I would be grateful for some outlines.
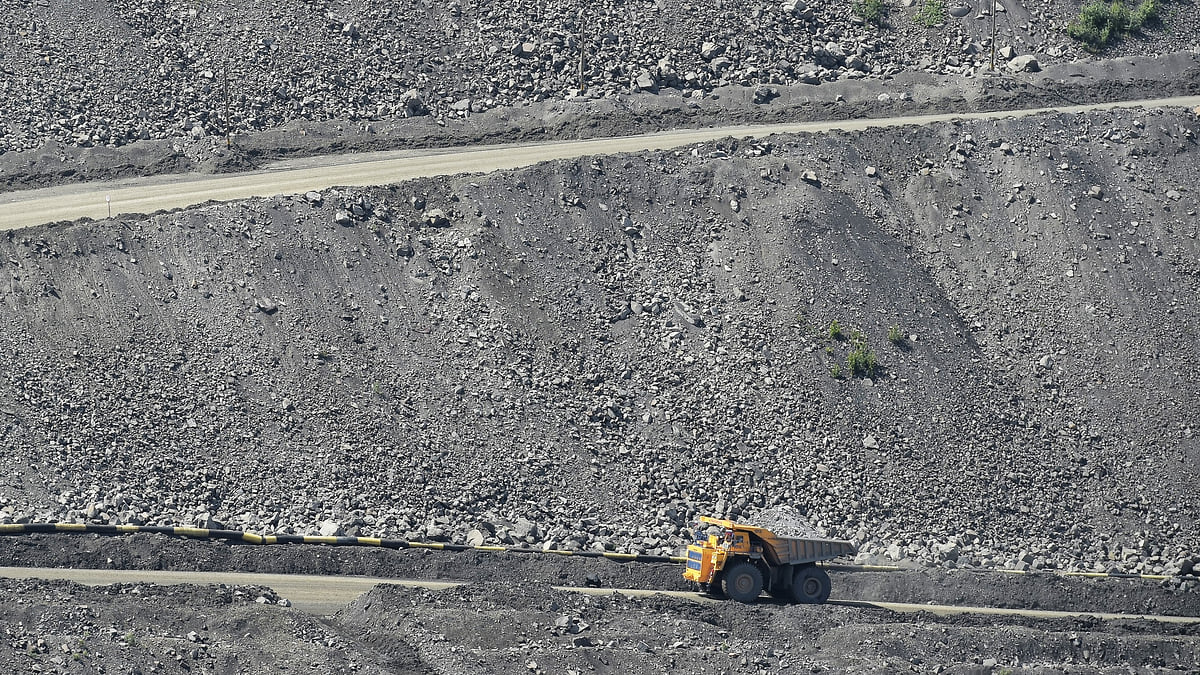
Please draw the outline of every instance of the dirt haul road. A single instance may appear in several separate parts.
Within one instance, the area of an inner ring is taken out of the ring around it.
[[[988,119],[1133,107],[1200,106],[1200,97],[1193,96],[992,112],[935,114],[886,118],[770,125],[733,126],[581,141],[492,146],[465,150],[404,151],[350,155],[334,155],[280,163],[268,170],[214,177],[168,176],[103,183],[83,184],[10,193],[0,199],[0,230],[88,218],[98,219],[128,213],[147,213],[191,206],[212,200],[227,201],[280,194],[295,194],[341,186],[383,185],[423,177],[515,169],[545,161],[595,155],[667,149],[729,137],[763,137],[777,134],[860,130],[973,119]]]
[[[147,583],[162,585],[184,584],[203,585],[217,584],[270,587],[297,609],[319,615],[332,615],[377,585],[383,584],[432,590],[441,590],[470,583],[463,581],[439,581],[374,577],[271,574],[236,572],[204,572],[35,568],[2,567],[0,577],[16,579],[57,579],[95,586],[114,584]],[[968,614],[1046,619],[1063,619],[1089,617],[1101,620],[1143,620],[1182,624],[1200,623],[1200,617],[1105,612],[1044,610],[867,601],[834,598],[830,603],[850,607],[883,609],[897,612],[928,612],[940,616]],[[621,594],[632,597],[647,597],[661,594],[669,597],[703,603],[720,602],[692,592],[654,590],[555,586],[554,590],[598,595]]]

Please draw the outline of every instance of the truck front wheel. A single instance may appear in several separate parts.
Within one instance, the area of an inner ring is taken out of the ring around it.
[[[747,562],[740,562],[725,571],[722,585],[726,595],[730,598],[739,602],[746,603],[754,602],[760,594],[763,588],[763,577],[761,572],[754,564]]]
[[[814,565],[805,565],[796,569],[791,588],[793,600],[798,603],[809,604],[821,604],[826,602],[830,594],[831,584],[828,574],[822,569]]]

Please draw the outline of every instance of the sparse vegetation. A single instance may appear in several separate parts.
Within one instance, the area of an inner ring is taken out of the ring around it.
[[[869,377],[873,378],[878,374],[879,368],[877,357],[869,346],[866,336],[858,329],[844,329],[836,318],[830,323],[828,331],[830,339],[840,341],[849,340],[850,350],[847,356],[845,366],[838,363],[833,364],[830,369],[830,376],[836,379],[841,379],[848,376],[855,377]],[[893,337],[892,332],[903,341],[903,336],[900,332],[898,326],[893,326],[888,339]],[[827,345],[825,349],[826,354],[834,355],[833,345]]]
[[[914,16],[914,21],[919,24],[927,28],[932,28],[946,22],[948,14],[944,0],[925,0]]]
[[[829,338],[836,340],[844,340],[845,335],[841,326],[837,319],[834,319],[829,326]]]
[[[854,15],[866,22],[882,27],[886,22],[888,10],[887,5],[881,0],[855,0],[852,4],[852,11]]]
[[[1143,0],[1131,11],[1122,0],[1113,0],[1109,3],[1102,0],[1095,0],[1083,6],[1075,20],[1067,27],[1067,34],[1074,39],[1079,40],[1088,51],[1098,52],[1127,32],[1138,31],[1144,26],[1153,24],[1159,17],[1160,7],[1159,0]]]
[[[1152,25],[1158,21],[1160,16],[1160,7],[1159,0],[1142,0],[1131,14],[1130,21],[1131,25],[1130,30],[1140,30],[1142,27]]]
[[[851,375],[855,377],[866,377],[873,378],[877,375],[879,367],[876,356],[869,347],[865,339],[855,341],[852,349],[847,358],[847,366]]]
[[[897,346],[903,346],[906,341],[906,337],[899,327],[898,325],[893,324],[889,329],[887,336],[888,341]]]

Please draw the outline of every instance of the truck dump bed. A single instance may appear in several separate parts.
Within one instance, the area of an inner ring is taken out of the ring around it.
[[[733,521],[700,516],[700,521],[728,529],[747,532],[764,547],[763,555],[772,565],[806,564],[855,554],[856,549],[852,542],[819,538],[794,538],[777,536],[768,529],[737,523]]]
[[[774,543],[768,544],[765,551],[766,557],[771,558],[773,552],[776,559],[770,562],[777,564],[801,564],[822,561],[845,556],[851,556],[855,554],[856,550],[853,544],[847,541],[823,539],[803,539],[776,537]]]

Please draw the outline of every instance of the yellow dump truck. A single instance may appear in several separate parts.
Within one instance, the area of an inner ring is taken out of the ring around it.
[[[828,575],[816,562],[855,554],[855,548],[852,542],[826,539],[779,537],[767,529],[737,523],[733,521],[700,516],[701,523],[724,528],[722,533],[705,537],[698,534],[697,541],[688,547],[686,568],[682,576],[697,584],[700,591],[746,603],[755,601],[764,589],[775,598],[798,603],[819,604],[827,600],[830,593],[830,580]]]

